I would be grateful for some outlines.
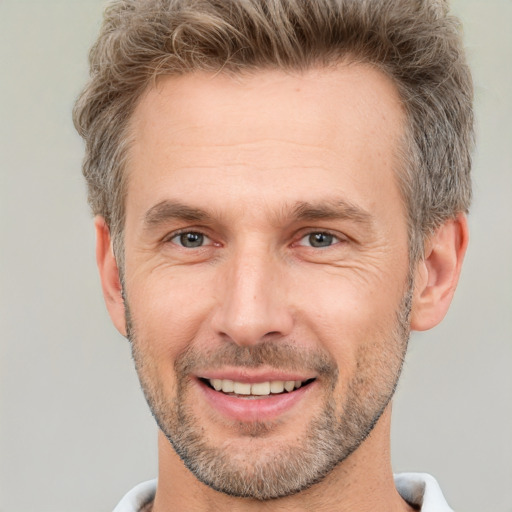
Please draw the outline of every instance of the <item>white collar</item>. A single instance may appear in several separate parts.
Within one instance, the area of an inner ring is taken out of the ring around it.
[[[424,473],[402,473],[394,475],[395,485],[397,490],[404,500],[412,505],[420,507],[421,512],[454,512],[447,503],[435,478],[428,474]]]
[[[395,485],[402,498],[412,505],[421,507],[421,512],[454,512],[448,505],[437,482],[431,475],[423,473],[401,473],[394,475]],[[113,512],[139,512],[141,508],[154,498],[156,490],[157,480],[155,479],[139,484],[126,494],[116,507]]]

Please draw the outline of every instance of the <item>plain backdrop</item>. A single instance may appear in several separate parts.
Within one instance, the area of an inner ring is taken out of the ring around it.
[[[156,475],[156,429],[141,394],[131,362],[128,344],[113,328],[105,310],[95,266],[93,225],[85,199],[85,187],[81,174],[82,142],[72,128],[71,106],[87,76],[87,51],[98,32],[104,0],[0,0],[0,512],[108,512],[132,485]],[[413,335],[404,373],[395,401],[392,439],[394,470],[430,471],[440,482],[450,504],[459,512],[512,512],[512,29],[512,0],[458,0],[453,6],[464,22],[466,44],[475,79],[478,147],[474,160],[474,202],[470,218],[471,240],[463,275],[452,308],[442,325],[430,332]]]

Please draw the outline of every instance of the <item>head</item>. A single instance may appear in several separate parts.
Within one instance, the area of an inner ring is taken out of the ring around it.
[[[74,111],[75,126],[87,143],[83,171],[87,181],[89,202],[94,214],[103,216],[110,230],[116,254],[122,268],[126,180],[125,165],[130,146],[129,121],[142,94],[160,76],[178,76],[199,71],[233,74],[249,73],[265,69],[300,71],[319,66],[331,66],[342,61],[368,63],[389,76],[398,90],[406,116],[406,126],[400,148],[401,154],[396,171],[408,217],[411,263],[421,257],[425,240],[446,220],[468,210],[471,198],[470,168],[473,143],[472,84],[462,47],[458,21],[449,14],[446,0],[394,0],[344,1],[258,0],[214,2],[208,1],[152,1],[121,0],[112,2],[106,12],[101,34],[90,52],[91,79],[77,101]]]
[[[98,260],[109,311],[118,329],[130,338],[142,387],[162,431],[193,474],[212,488],[238,496],[269,499],[297,493],[324,479],[352,454],[381,440],[385,414],[394,391],[407,345],[409,328],[429,328],[441,318],[453,291],[467,237],[459,219],[469,204],[469,152],[472,138],[471,85],[455,24],[442,3],[369,1],[353,2],[272,1],[114,2],[108,10],[102,33],[91,53],[92,80],[76,104],[75,121],[88,145],[84,168],[94,213],[98,215]],[[124,273],[123,294],[118,287],[118,268]],[[112,242],[117,261],[108,251]]]

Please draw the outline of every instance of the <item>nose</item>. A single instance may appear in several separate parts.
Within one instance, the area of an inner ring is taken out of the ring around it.
[[[278,258],[263,248],[259,249],[249,247],[238,250],[225,264],[225,270],[222,274],[222,282],[218,283],[222,291],[218,296],[219,300],[217,308],[213,316],[213,327],[217,334],[241,346],[249,346],[264,342],[266,339],[285,336],[291,333],[293,325],[293,318],[292,311],[287,299],[288,289],[282,264]]]

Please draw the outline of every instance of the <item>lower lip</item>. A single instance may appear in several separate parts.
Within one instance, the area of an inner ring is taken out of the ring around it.
[[[216,391],[203,382],[197,380],[200,389],[209,404],[223,416],[241,422],[269,421],[275,419],[299,404],[317,383],[313,382],[292,392],[288,392],[255,398],[247,398],[235,395],[230,395]]]

